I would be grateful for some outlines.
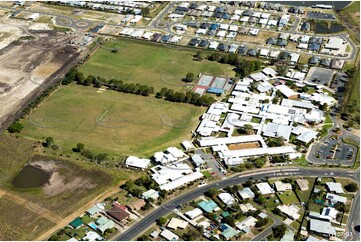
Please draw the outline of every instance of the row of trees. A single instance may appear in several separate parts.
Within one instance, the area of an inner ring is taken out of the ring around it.
[[[176,102],[188,103],[193,104],[197,106],[209,106],[216,101],[212,96],[206,94],[206,95],[201,96],[197,93],[191,92],[193,91],[188,91],[185,93],[175,91],[171,89],[166,88],[162,88],[160,92],[156,93],[156,98],[164,98],[169,101]]]
[[[126,83],[122,80],[113,79],[109,80],[104,79],[106,78],[99,77],[95,77],[91,75],[90,75],[86,78],[84,78],[83,74],[80,72],[75,72],[77,73],[73,76],[73,80],[78,84],[81,85],[88,86],[92,85],[97,88],[101,87],[102,85],[106,86],[110,89],[115,91],[133,94],[145,96],[149,96],[149,95],[154,93],[154,88],[147,85],[143,85],[138,83],[135,84],[131,83]]]
[[[256,71],[260,69],[262,64],[260,61],[256,60],[250,60],[242,59],[238,54],[234,53],[225,54],[221,54],[217,52],[215,52],[208,56],[208,60],[212,61],[216,61],[222,63],[229,64],[236,67],[235,68],[236,73],[238,73],[240,77],[245,77],[252,73],[252,72]]]
[[[107,80],[101,77],[96,77],[89,75],[86,79],[80,71],[79,73],[76,69],[71,71],[65,79],[67,84],[71,82],[71,80],[76,82],[77,84],[87,86],[93,85],[93,86],[98,88],[103,85],[108,87],[109,89],[121,92],[139,95],[148,96],[154,93],[154,88],[146,85],[136,84],[130,83],[126,83],[122,80],[113,79]],[[156,94],[156,98],[164,98],[168,101],[175,102],[190,103],[199,106],[209,106],[216,101],[213,97],[209,95],[205,95],[201,96],[199,94],[189,91],[185,93],[176,91],[167,88],[163,88],[158,92]],[[193,73],[188,73],[186,78],[188,81],[192,81],[194,77]]]

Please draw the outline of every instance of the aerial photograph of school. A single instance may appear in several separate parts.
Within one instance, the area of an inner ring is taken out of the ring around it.
[[[360,241],[360,1],[173,1],[63,0],[59,1],[0,1],[0,241]]]

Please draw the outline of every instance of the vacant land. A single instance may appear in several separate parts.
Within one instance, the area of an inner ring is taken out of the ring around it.
[[[349,21],[354,25],[355,25],[355,27],[359,26],[360,16],[360,2],[358,1],[354,1],[354,2],[348,5],[347,7],[340,11],[341,14],[346,16]]]
[[[0,19],[0,26],[2,38],[0,42],[0,101],[1,105],[0,114],[0,128],[6,127],[5,123],[10,123],[12,119],[17,116],[16,112],[24,106],[28,101],[48,84],[53,81],[46,79],[52,75],[60,75],[79,57],[80,52],[66,45],[67,41],[75,37],[53,31],[29,31],[25,34],[22,33],[24,29],[30,28],[26,24],[20,25],[12,21],[6,22]]]
[[[104,48],[99,48],[91,57],[79,70],[86,76],[91,75],[98,75],[105,78],[112,78],[121,79],[130,83],[139,83],[148,85],[154,87],[156,91],[164,87],[176,90],[185,90],[187,84],[181,81],[189,72],[193,73],[197,76],[200,73],[205,73],[223,76],[234,77],[235,73],[232,66],[215,62],[211,62],[207,60],[200,61],[194,61],[192,57],[196,54],[196,50],[182,49],[178,49],[174,46],[163,46],[160,44],[153,44],[149,42],[146,44],[140,41],[123,39],[117,39],[106,44]],[[118,53],[111,53],[111,48],[118,48]]]
[[[0,217],[0,240],[31,240],[37,238],[56,224],[64,226],[75,217],[69,214],[75,211],[77,215],[90,207],[98,199],[105,194],[107,196],[112,195],[114,187],[128,179],[137,177],[140,174],[130,170],[125,169],[119,170],[112,170],[104,169],[87,162],[75,160],[64,160],[50,157],[35,155],[38,152],[42,153],[44,149],[39,142],[34,141],[11,135],[0,134]],[[30,163],[38,166],[52,174],[51,178],[45,186],[34,188],[15,188],[12,184],[12,180],[17,176],[24,165]]]
[[[38,235],[42,233],[54,225],[54,223],[23,207],[5,198],[0,198],[0,240],[31,240],[35,239]]]
[[[35,110],[25,121],[25,127],[22,132],[23,135],[38,139],[50,136],[54,138],[55,143],[67,149],[75,147],[77,143],[83,143],[89,149],[100,152],[108,152],[114,155],[151,155],[155,152],[176,144],[192,136],[190,131],[195,129],[198,123],[198,119],[206,109],[188,104],[174,103],[152,97],[145,97],[106,90],[102,92],[97,92],[97,88],[72,85],[62,87],[54,93]]]
[[[31,203],[35,204],[35,205],[53,212],[61,217],[68,215],[73,211],[77,209],[85,203],[113,184],[113,178],[93,165],[88,164],[83,164],[80,166],[70,161],[62,160],[54,158],[41,156],[35,156],[31,158],[30,163],[37,166],[46,171],[52,174],[50,179],[47,184],[42,187],[36,188],[16,188],[12,186],[11,181],[5,184],[5,189],[9,191],[16,196],[23,198]]]

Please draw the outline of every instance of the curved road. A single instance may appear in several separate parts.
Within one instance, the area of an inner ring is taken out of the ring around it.
[[[134,239],[153,224],[160,217],[164,216],[177,207],[197,198],[201,196],[211,188],[217,188],[221,189],[230,186],[243,183],[249,179],[255,179],[253,180],[263,179],[266,177],[302,176],[328,176],[328,172],[334,172],[332,176],[337,177],[349,178],[354,180],[358,178],[356,176],[359,171],[335,169],[315,168],[305,168],[290,167],[286,168],[266,168],[237,175],[227,179],[218,181],[213,183],[187,192],[180,196],[175,198],[164,205],[156,209],[136,223],[132,225],[124,232],[113,240],[120,241],[129,241]]]
[[[360,137],[356,135],[345,130],[340,122],[334,116],[330,116],[333,122],[333,126],[328,130],[328,134],[324,137],[318,141],[312,144],[308,150],[306,157],[307,160],[313,163],[319,163],[338,164],[353,165],[356,160],[358,149],[355,153],[351,161],[345,160],[341,161],[325,160],[321,158],[317,158],[316,155],[321,145],[333,135],[335,135],[332,130],[339,128],[341,129],[341,134],[338,134],[339,140],[341,140],[340,142],[344,143],[342,140],[344,138],[349,138],[353,140],[357,143],[360,144]],[[349,163],[353,160],[352,164]]]

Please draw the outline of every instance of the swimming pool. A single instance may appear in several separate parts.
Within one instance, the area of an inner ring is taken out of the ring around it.
[[[89,223],[88,225],[95,230],[97,230],[97,226],[93,223]]]

